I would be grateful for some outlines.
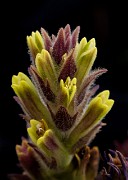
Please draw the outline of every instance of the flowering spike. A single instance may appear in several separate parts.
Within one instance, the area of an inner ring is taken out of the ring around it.
[[[110,171],[104,167],[103,170],[99,177],[98,171],[99,155],[98,147],[90,148],[90,144],[97,134],[105,124],[101,121],[111,109],[115,101],[109,98],[110,93],[109,90],[105,90],[95,96],[96,93],[99,87],[95,82],[98,77],[108,71],[104,68],[98,68],[95,70],[91,70],[97,55],[97,50],[96,43],[94,38],[88,41],[85,37],[79,42],[80,26],[77,26],[72,32],[69,23],[63,28],[62,26],[56,35],[49,35],[45,29],[41,28],[41,33],[38,31],[32,32],[30,36],[27,36],[27,43],[31,57],[33,61],[28,70],[30,77],[21,72],[16,76],[12,76],[12,88],[16,95],[14,98],[21,107],[24,113],[20,116],[27,121],[27,131],[30,138],[26,140],[22,139],[22,144],[16,146],[16,152],[23,171],[23,175],[14,175],[10,176],[11,179],[44,180],[63,180],[67,179],[76,180],[97,180],[102,177],[113,177]],[[116,153],[116,157],[122,166],[121,175],[124,174],[127,179],[127,165],[124,159],[117,151]],[[112,155],[108,154],[108,164],[110,169],[113,170],[117,177],[118,168],[114,165],[115,160]]]

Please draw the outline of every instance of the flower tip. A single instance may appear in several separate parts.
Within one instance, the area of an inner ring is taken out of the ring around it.
[[[105,90],[101,92],[100,92],[97,97],[101,97],[103,102],[104,102],[108,99],[110,95],[110,91],[109,90]]]
[[[96,46],[96,42],[95,38],[92,38],[90,41],[90,42],[93,48],[94,47]]]
[[[12,84],[15,84],[16,83],[18,79],[16,75],[13,75],[12,78]]]
[[[109,99],[106,103],[109,108],[111,109],[114,104],[115,101],[113,99]]]

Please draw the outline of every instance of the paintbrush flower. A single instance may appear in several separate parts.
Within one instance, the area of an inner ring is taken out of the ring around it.
[[[85,37],[79,41],[80,26],[76,27],[72,32],[69,23],[64,28],[60,28],[57,35],[49,35],[47,31],[42,27],[40,31],[33,32],[26,38],[28,47],[28,52],[30,55],[31,63],[28,69],[28,76],[21,72],[20,72],[12,77],[12,87],[16,95],[14,98],[21,107],[23,112],[21,115],[27,122],[27,131],[29,136],[28,140],[22,140],[22,145],[17,145],[16,150],[20,163],[24,171],[24,175],[12,175],[11,178],[18,179],[26,178],[35,180],[60,179],[85,180],[83,179],[92,180],[96,177],[98,172],[99,154],[98,146],[91,149],[88,146],[105,123],[101,122],[111,109],[114,103],[113,99],[109,98],[110,94],[110,90],[106,90],[96,93],[100,86],[95,84],[96,79],[103,74],[107,72],[107,69],[103,68],[92,69],[95,60],[97,56],[97,50],[96,43],[94,38],[88,41]],[[84,152],[82,157],[80,152]]]

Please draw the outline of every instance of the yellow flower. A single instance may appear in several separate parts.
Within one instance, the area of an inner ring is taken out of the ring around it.
[[[47,119],[49,117],[48,112],[46,107],[47,106],[43,104],[40,99],[36,89],[34,85],[30,79],[23,73],[19,72],[17,76],[15,75],[13,75],[12,80],[12,84],[11,86],[18,97],[21,105],[24,111],[24,113],[30,117],[30,119],[35,118],[33,119],[42,120],[40,119],[45,118]]]
[[[86,144],[88,144],[88,141],[90,141],[91,135],[93,139],[95,136],[95,135],[92,130],[94,129],[95,129],[96,134],[97,132],[95,128],[99,124],[100,124],[101,121],[111,109],[114,103],[114,100],[110,99],[109,100],[109,96],[110,92],[108,90],[104,90],[91,100],[85,113],[85,114],[80,122],[71,133],[69,138],[70,146],[74,146],[74,144],[78,142],[81,138],[86,139]],[[93,132],[91,133],[90,133],[91,131]],[[84,142],[85,144],[85,141],[83,141]]]
[[[29,135],[32,141],[36,144],[37,144],[37,140],[42,136],[43,136],[45,132],[48,128],[47,124],[46,123],[43,119],[40,121],[34,120],[36,119],[31,119],[30,122],[30,127],[28,128],[27,129]]]
[[[44,47],[44,44],[43,39],[39,31],[35,31],[37,32],[32,32],[31,36],[27,36],[27,42],[30,52],[30,54],[33,60],[35,60],[37,53],[40,53]]]
[[[64,82],[62,78],[60,81],[60,89],[61,93],[60,91],[61,97],[61,99],[60,97],[62,104],[66,107],[68,107],[70,103],[74,97],[75,94],[77,89],[76,85],[77,79],[75,78],[74,77],[71,81],[70,77],[67,77],[66,81]]]

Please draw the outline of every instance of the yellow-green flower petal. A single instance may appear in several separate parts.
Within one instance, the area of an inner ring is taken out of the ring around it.
[[[94,62],[96,58],[97,52],[97,48],[96,47],[89,49],[90,50],[84,52],[79,59],[77,65],[77,71],[75,77],[76,75],[78,86],[81,85],[81,84],[84,79],[88,74],[91,69]]]
[[[48,154],[55,158],[57,162],[58,167],[62,167],[61,168],[68,166],[72,158],[72,155],[68,152],[67,152],[65,148],[61,142],[58,138],[53,131],[54,130],[49,129],[45,132],[44,136],[40,137],[37,142],[37,146],[44,151],[45,149],[45,152],[48,156]]]
[[[60,85],[61,97],[61,102],[64,106],[68,107],[74,97],[75,94],[77,89],[76,85],[77,79],[75,78],[74,77],[71,81],[70,77],[67,77],[66,82],[65,80],[65,84],[62,78],[60,81]]]
[[[31,36],[27,36],[27,44],[30,51],[31,57],[32,55],[33,60],[35,60],[37,53],[40,53],[44,47],[44,44],[43,39],[40,33],[38,32],[40,31],[35,31],[37,32],[32,32]]]
[[[12,84],[18,84],[16,85],[20,84],[21,81],[26,81],[32,89],[33,87],[34,89],[34,86],[32,82],[31,81],[28,76],[21,72],[19,72],[18,75],[13,75],[12,78]]]
[[[37,140],[42,136],[43,136],[45,132],[48,128],[48,127],[45,121],[42,119],[40,122],[34,119],[33,119],[31,120],[30,121],[30,127],[28,128],[27,129],[29,135],[32,141],[36,144],[37,144]]]
[[[81,55],[82,54],[84,54],[82,53],[86,50],[84,50],[87,43],[87,39],[85,37],[81,39],[80,43],[76,45],[77,54],[77,58],[78,60]]]
[[[35,60],[36,67],[40,75],[44,81],[45,81],[47,78],[49,82],[53,92],[56,93],[57,77],[56,71],[54,66],[53,61],[48,51],[44,49],[40,52],[42,53],[38,53]]]
[[[94,98],[93,98],[89,104],[85,114],[83,118],[77,126],[72,132],[69,139],[70,139],[71,144],[74,144],[75,141],[75,144],[78,140],[79,139],[87,135],[88,137],[88,133],[102,120],[111,109],[114,103],[114,100],[110,99],[108,99],[109,97],[109,92],[110,91],[106,90],[100,93]]]
[[[32,118],[40,120],[43,118],[47,119],[49,117],[48,112],[46,107],[41,101],[39,97],[35,87],[31,81],[25,74],[21,73],[20,72],[17,76],[13,76],[12,79],[12,84],[11,86],[18,97],[22,103],[23,103],[27,110],[27,112],[30,116]]]

